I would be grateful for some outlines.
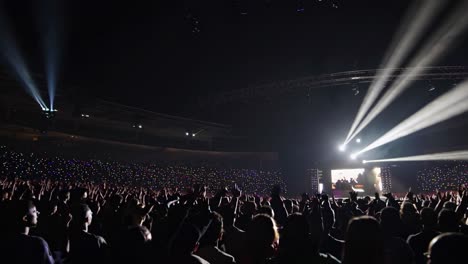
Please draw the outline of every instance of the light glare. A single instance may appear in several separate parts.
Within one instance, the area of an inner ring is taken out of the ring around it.
[[[468,153],[467,149],[462,151],[457,151],[438,153],[412,156],[393,158],[386,159],[372,160],[367,160],[366,163],[374,163],[393,162],[416,161],[425,161],[448,160],[468,160]]]

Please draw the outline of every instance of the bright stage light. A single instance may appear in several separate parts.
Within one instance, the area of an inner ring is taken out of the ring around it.
[[[350,155],[350,157],[353,161],[354,160],[356,159],[358,155],[355,153],[354,153]]]
[[[341,145],[338,147],[339,151],[344,152],[346,149],[346,145],[342,144],[344,145]]]
[[[361,139],[359,138],[357,138],[356,141],[356,143],[361,143]]]
[[[464,150],[462,151],[456,151],[440,153],[428,154],[412,156],[394,158],[374,160],[367,160],[366,163],[376,163],[393,162],[416,161],[426,161],[449,160],[468,160],[468,151]]]
[[[143,127],[140,123],[138,126],[139,129],[142,129]]]
[[[410,67],[402,74],[398,78],[384,94],[352,133],[345,142],[347,143],[355,137],[397,98],[407,89],[412,82],[413,77],[424,72],[426,66],[433,64],[438,60],[449,50],[459,42],[461,34],[465,31],[468,26],[468,19],[466,19],[466,10],[468,10],[468,1],[463,1],[450,16],[443,25],[439,27],[435,34],[432,35],[414,59],[409,63]],[[364,116],[363,112],[360,116]]]
[[[398,66],[399,67],[418,41],[422,36],[426,28],[441,9],[446,2],[444,1],[415,1],[406,13],[394,38],[384,58],[382,65],[383,70],[379,72],[371,84],[365,96],[346,138],[346,144],[352,140],[352,136],[355,130],[384,88],[389,78]],[[355,77],[350,78],[354,79]]]
[[[363,160],[362,163],[365,164],[367,163],[367,160]]]
[[[185,135],[188,136],[190,135],[189,132],[186,132]]]
[[[448,92],[440,96],[411,116],[405,120],[363,149],[358,152],[357,154],[363,153],[388,143],[395,140],[406,136],[449,119],[468,111],[468,81],[464,82]]]
[[[195,137],[197,135],[194,133],[192,133],[192,137]]]

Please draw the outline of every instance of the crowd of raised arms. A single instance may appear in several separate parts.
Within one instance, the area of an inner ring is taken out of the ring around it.
[[[227,168],[222,166],[196,165],[188,165],[184,163],[170,162],[126,162],[111,160],[66,158],[55,155],[46,155],[39,153],[28,153],[15,151],[0,145],[0,176],[5,176],[23,179],[48,179],[63,182],[90,181],[97,183],[105,182],[125,186],[132,186],[156,189],[167,188],[181,188],[181,186],[190,186],[194,184],[208,185],[214,191],[227,186],[231,186],[236,182],[245,192],[260,195],[269,194],[272,184],[280,185],[285,191],[285,185],[279,170],[263,169]]]
[[[467,222],[468,190],[461,184],[456,192],[448,193],[439,192],[429,196],[413,194],[410,190],[403,199],[397,199],[391,194],[372,197],[358,197],[358,193],[350,192],[348,198],[336,199],[325,194],[309,196],[305,193],[297,199],[283,197],[281,186],[271,183],[269,195],[259,195],[243,190],[236,184],[216,189],[209,185],[194,184],[187,188],[149,188],[107,181],[93,182],[94,178],[75,169],[79,177],[69,176],[68,180],[43,177],[36,178],[6,175],[0,179],[1,200],[0,205],[0,263],[238,263],[242,264],[327,263],[466,263],[467,259],[465,251],[468,247]],[[30,170],[33,176],[38,168],[31,165]],[[20,164],[15,168],[20,172],[24,171]],[[9,163],[9,173],[14,170]],[[3,161],[2,170],[7,171]],[[209,188],[213,194],[206,195]]]

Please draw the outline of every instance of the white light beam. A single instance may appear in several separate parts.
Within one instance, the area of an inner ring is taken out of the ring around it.
[[[461,34],[468,27],[468,18],[466,15],[466,10],[468,10],[468,1],[464,1],[462,6],[459,6],[456,10],[444,24],[438,30],[430,39],[424,47],[418,54],[416,58],[410,62],[411,67],[400,76],[392,85],[376,104],[353,133],[347,140],[349,142],[377,116],[384,110],[400,95],[406,90],[411,82],[412,77],[423,72],[427,66],[435,62],[451,48],[455,45]]]
[[[374,160],[365,160],[364,164],[365,163],[375,163],[392,162],[415,161],[424,161],[447,160],[468,160],[468,151],[464,150],[466,151],[458,151],[439,153],[411,156],[394,158]]]
[[[366,147],[357,153],[360,154],[383,145],[421,130],[428,127],[449,119],[468,111],[468,82],[467,80],[450,91],[440,96],[430,103],[408,118]]]
[[[388,80],[388,78],[393,72],[395,68],[399,67],[421,37],[425,29],[430,23],[434,17],[442,8],[446,1],[415,1],[406,13],[404,18],[393,40],[391,45],[384,58],[382,65],[383,70],[379,72],[371,84],[366,94],[345,140],[345,144],[349,143],[350,138],[357,127],[371,107],[383,89]]]

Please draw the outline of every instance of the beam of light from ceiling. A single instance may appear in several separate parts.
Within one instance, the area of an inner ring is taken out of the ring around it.
[[[407,89],[412,82],[412,77],[423,72],[427,66],[434,63],[458,43],[461,36],[468,26],[468,17],[465,15],[468,10],[468,1],[463,1],[461,6],[457,6],[456,10],[451,14],[449,19],[445,22],[429,40],[414,59],[410,63],[410,67],[402,74],[398,78],[384,94],[370,111],[347,141],[350,141],[384,110],[400,95]]]
[[[440,153],[428,154],[412,156],[393,158],[386,159],[370,160],[364,160],[363,163],[374,163],[393,162],[416,161],[426,161],[449,160],[468,160],[468,153],[467,149],[462,151],[456,151]]]
[[[54,104],[57,86],[59,71],[58,73],[61,50],[59,43],[59,37],[63,30],[63,19],[59,11],[61,9],[60,1],[56,0],[50,0],[45,3],[41,3],[41,5],[37,7],[41,10],[38,20],[39,31],[41,32],[42,40],[44,51],[45,68],[46,74],[49,97],[50,109],[55,109]]]
[[[421,38],[427,27],[443,7],[446,1],[415,1],[413,5],[407,11],[394,38],[393,37],[392,43],[387,51],[382,64],[381,65],[383,70],[377,73],[377,77],[372,82],[366,94],[345,140],[345,144],[349,143],[351,136],[384,88],[389,78],[397,67],[401,66],[403,61]]]
[[[57,80],[57,69],[58,57],[57,50],[52,48],[48,48],[49,52],[46,53],[46,61],[47,59],[46,65],[47,87],[48,87],[49,97],[50,108],[55,110],[54,105],[54,101],[56,92]],[[50,47],[54,45],[53,44],[49,44],[46,46]],[[53,42],[50,40],[46,41],[49,42]]]
[[[437,98],[422,108],[414,114],[399,124],[379,138],[355,154],[358,155],[381,146],[398,139],[439,123],[454,117],[468,111],[468,81],[466,81]]]
[[[0,12],[0,51],[5,59],[8,65],[12,70],[23,86],[26,90],[40,106],[42,110],[47,110],[48,108],[44,102],[34,81],[33,80],[24,60],[17,48],[18,46],[14,38],[12,33],[10,31],[10,27],[3,12]]]

